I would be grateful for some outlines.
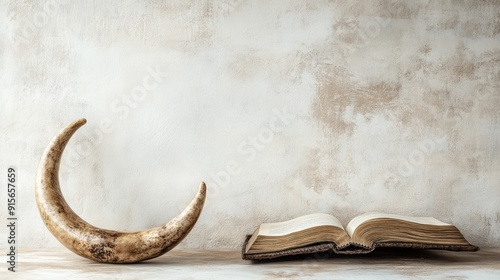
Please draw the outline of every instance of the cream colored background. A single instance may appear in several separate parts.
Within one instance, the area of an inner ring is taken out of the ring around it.
[[[99,227],[121,230],[137,230],[160,224],[176,215],[193,197],[200,181],[205,179],[210,193],[197,226],[180,246],[196,248],[239,248],[244,236],[262,222],[279,221],[314,212],[333,213],[345,224],[356,215],[368,211],[384,211],[399,214],[431,216],[457,225],[471,242],[481,246],[500,246],[500,34],[500,3],[496,1],[93,1],[48,1],[44,4],[37,1],[0,1],[1,178],[5,182],[8,165],[18,167],[18,242],[21,247],[61,247],[44,226],[37,211],[33,193],[34,170],[47,143],[64,125],[81,116],[89,120],[75,135],[65,152],[60,175],[62,190],[70,206],[86,220]],[[6,189],[1,192],[0,221],[6,221]],[[0,238],[0,244],[6,246],[6,238]]]

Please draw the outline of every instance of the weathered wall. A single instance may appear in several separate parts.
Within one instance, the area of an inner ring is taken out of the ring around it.
[[[74,210],[95,226],[123,230],[141,229],[162,223],[175,215],[192,199],[200,181],[205,179],[210,193],[200,221],[181,246],[201,248],[238,248],[245,234],[262,222],[283,220],[314,212],[333,213],[345,223],[358,214],[368,211],[430,216],[456,224],[470,241],[481,246],[500,246],[500,34],[500,1],[163,1],[48,1],[44,4],[37,1],[0,1],[1,166],[5,177],[7,165],[17,166],[19,178],[18,189],[19,243],[23,247],[60,246],[43,225],[36,208],[33,189],[34,172],[44,148],[59,129],[76,118],[86,117],[88,122],[69,143],[61,168],[61,183],[65,197]],[[6,220],[6,190],[2,190],[0,220]]]

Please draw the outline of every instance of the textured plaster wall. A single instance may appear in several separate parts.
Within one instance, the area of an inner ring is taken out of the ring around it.
[[[481,246],[500,246],[500,1],[61,1],[4,1],[0,2],[0,75],[1,181],[6,181],[6,168],[12,164],[18,171],[18,241],[20,247],[61,247],[44,226],[36,208],[33,187],[35,169],[46,145],[65,124],[84,116],[89,122],[76,133],[63,157],[60,178],[63,193],[75,212],[96,226],[119,230],[137,230],[157,225],[175,216],[192,199],[201,180],[206,181],[210,193],[198,224],[180,246],[199,248],[239,248],[244,236],[262,222],[279,221],[314,212],[333,213],[344,223],[367,210],[434,217],[456,224],[470,241]],[[1,188],[0,221],[6,221],[6,189]],[[6,236],[6,227],[1,227],[2,236]]]

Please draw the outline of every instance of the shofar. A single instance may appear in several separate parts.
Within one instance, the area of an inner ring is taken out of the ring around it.
[[[36,173],[35,186],[36,201],[42,218],[45,224],[50,231],[62,244],[75,253],[81,256],[95,261],[107,263],[134,263],[154,258],[166,253],[173,248],[186,237],[195,224],[201,213],[204,204],[206,193],[205,183],[201,183],[198,193],[188,206],[175,218],[163,225],[138,232],[122,232],[98,228],[89,224],[77,215],[66,202],[60,190],[58,175],[61,157],[66,145],[76,130],[86,123],[86,119],[78,119],[67,126],[59,132],[49,144],[42,156]]]

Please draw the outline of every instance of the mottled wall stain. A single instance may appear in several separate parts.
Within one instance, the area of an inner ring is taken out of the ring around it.
[[[322,122],[330,130],[342,132],[353,131],[355,124],[347,122],[343,119],[343,115],[347,109],[351,108],[354,114],[359,114],[366,115],[390,108],[399,95],[399,92],[401,88],[401,84],[391,84],[384,82],[373,83],[366,85],[359,84],[345,80],[339,79],[333,75],[319,80],[318,92],[313,106],[314,110],[314,116]]]
[[[246,52],[237,56],[234,61],[230,63],[229,67],[230,73],[234,74],[235,77],[239,79],[245,80],[249,79],[258,74],[264,70],[268,63],[265,59],[258,56],[258,54]]]

